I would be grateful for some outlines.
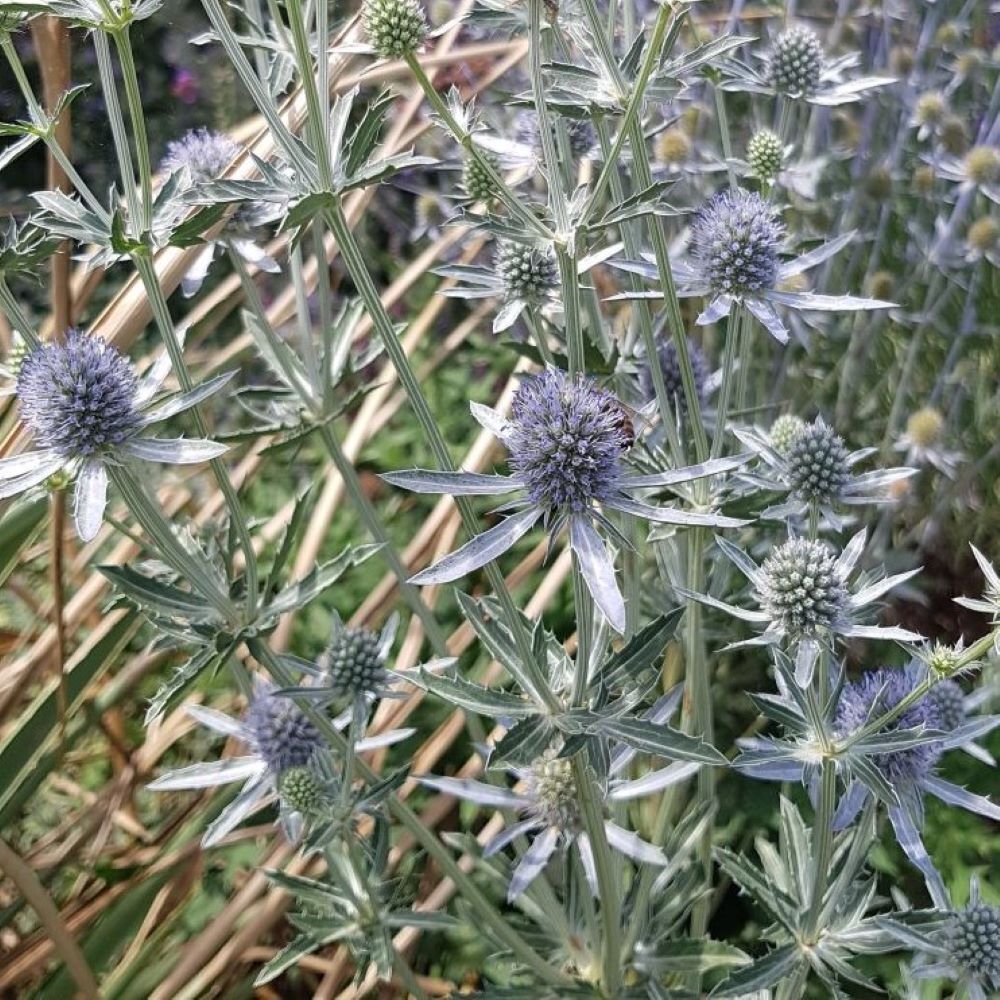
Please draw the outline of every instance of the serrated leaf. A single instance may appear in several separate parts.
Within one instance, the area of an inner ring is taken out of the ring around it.
[[[501,717],[522,718],[538,713],[532,702],[520,696],[507,692],[490,689],[455,676],[437,675],[422,668],[416,675],[407,674],[414,684],[467,711],[494,718]]]
[[[599,676],[604,686],[612,690],[622,687],[629,681],[633,681],[650,668],[661,658],[668,643],[675,633],[677,625],[684,609],[675,609],[651,622],[628,641],[624,647],[610,656],[600,671]]]
[[[639,719],[623,719],[603,717],[593,715],[588,727],[590,731],[618,740],[639,751],[655,754],[669,760],[689,760],[711,765],[726,765],[727,759],[713,747],[698,738],[690,736],[665,725]]]
[[[218,612],[204,601],[198,594],[185,591],[125,566],[106,565],[99,567],[100,572],[124,595],[142,610],[151,611],[162,616],[181,619],[193,623],[202,623],[219,620]]]
[[[305,606],[334,584],[347,569],[362,562],[377,551],[382,546],[376,545],[350,546],[332,560],[315,568],[299,581],[285,588],[269,603],[261,618],[276,617]]]

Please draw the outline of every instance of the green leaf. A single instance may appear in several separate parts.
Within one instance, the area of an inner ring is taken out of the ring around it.
[[[408,679],[422,688],[467,711],[492,717],[504,716],[520,718],[538,713],[533,703],[522,697],[508,692],[493,690],[465,680],[461,677],[438,675],[421,668],[416,675],[407,674]]]
[[[148,610],[167,617],[202,623],[220,620],[217,612],[196,594],[188,592],[124,566],[107,565],[99,567],[100,572],[125,596],[143,610]]]
[[[792,899],[775,887],[762,871],[746,859],[725,848],[719,848],[715,853],[718,862],[723,869],[743,890],[764,907],[786,927],[794,927],[797,921],[798,907]]]
[[[501,769],[528,765],[548,749],[552,741],[555,729],[550,721],[539,716],[518,721],[497,744],[489,762],[490,769]]]
[[[332,560],[315,568],[299,581],[290,585],[278,594],[269,604],[261,618],[274,618],[302,607],[309,603],[335,583],[347,569],[362,562],[379,549],[380,545],[363,545],[349,547]]]
[[[230,654],[231,648],[220,652],[213,646],[206,646],[184,661],[160,687],[150,701],[145,716],[144,723],[147,727],[160,718],[173,704],[179,695],[206,669],[216,669]]]
[[[643,965],[656,973],[675,972],[705,972],[715,968],[747,965],[752,960],[740,949],[723,942],[706,939],[697,940],[683,939],[659,943],[652,954],[643,959]]]
[[[277,589],[277,582],[302,534],[314,508],[318,494],[315,481],[298,497],[291,516],[282,536],[273,562],[262,592],[266,595]]]
[[[803,961],[798,949],[792,944],[785,944],[773,950],[763,957],[729,976],[711,995],[715,997],[738,997],[757,991],[770,989],[793,974]]]
[[[363,164],[367,162],[378,142],[387,114],[395,99],[390,91],[384,90],[369,102],[361,121],[344,144],[344,153],[343,162],[345,179],[352,179]]]
[[[610,656],[601,670],[600,676],[605,686],[612,690],[620,688],[630,681],[634,681],[661,659],[668,643],[675,633],[677,625],[683,613],[683,609],[678,608],[652,621],[639,632],[621,649]]]
[[[713,747],[698,738],[687,735],[666,725],[639,719],[602,718],[595,715],[590,723],[590,730],[619,740],[640,751],[655,754],[669,760],[688,760],[713,765],[727,765],[727,759]]]
[[[35,541],[45,524],[48,501],[46,497],[41,497],[32,501],[14,504],[0,520],[0,587],[4,584],[18,564],[22,552]]]
[[[51,680],[21,713],[15,726],[0,745],[0,828],[6,827],[57,763],[55,749],[58,737],[58,711],[59,697],[56,680]],[[86,726],[86,720],[78,717],[85,693],[93,683],[119,661],[121,653],[141,625],[140,615],[129,612],[112,625],[104,636],[72,657],[66,667],[67,721],[80,723],[75,726],[71,725],[67,734],[67,751]]]

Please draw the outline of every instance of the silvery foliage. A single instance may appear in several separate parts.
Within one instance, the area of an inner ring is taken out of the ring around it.
[[[783,312],[821,313],[825,333],[841,312],[893,310],[889,300],[804,290],[827,287],[831,260],[861,237],[855,221],[820,235],[787,232],[782,197],[812,199],[817,187],[792,180],[806,159],[785,118],[889,92],[891,76],[850,76],[862,55],[828,56],[812,29],[796,25],[766,41],[727,31],[694,44],[680,41],[687,5],[636,5],[620,23],[589,1],[546,6],[544,54],[540,0],[481,0],[466,27],[527,38],[535,55],[518,125],[498,107],[488,130],[474,104],[424,84],[439,147],[474,164],[485,213],[466,203],[457,218],[493,243],[480,262],[439,267],[452,296],[495,302],[494,334],[525,325],[537,342],[507,412],[471,403],[472,417],[507,449],[508,473],[456,471],[342,211],[344,197],[438,165],[436,157],[384,150],[393,95],[357,87],[330,100],[318,91],[315,52],[328,53],[328,11],[286,4],[290,25],[247,21],[237,34],[216,0],[204,0],[212,29],[197,41],[220,43],[266,124],[272,152],[264,156],[206,132],[177,139],[154,186],[146,148],[134,177],[127,141],[116,149],[124,175],[105,201],[87,190],[36,193],[37,214],[0,243],[0,302],[31,351],[5,366],[39,448],[0,460],[0,497],[36,487],[60,470],[75,476],[80,535],[94,538],[105,506],[105,473],[138,458],[178,461],[218,458],[223,447],[189,437],[154,443],[141,430],[210,402],[229,376],[217,376],[153,403],[173,367],[182,386],[190,381],[165,302],[153,313],[168,350],[137,380],[126,357],[88,333],[42,346],[7,292],[6,277],[36,266],[57,239],[70,239],[93,268],[127,261],[149,282],[143,265],[162,249],[193,250],[182,290],[196,295],[220,250],[239,275],[247,307],[241,318],[269,377],[235,395],[252,426],[225,432],[280,447],[319,437],[340,462],[335,422],[361,394],[349,387],[378,349],[355,350],[366,312],[441,467],[383,473],[396,488],[456,497],[471,538],[400,587],[438,586],[484,570],[493,596],[454,595],[481,657],[503,669],[499,684],[443,654],[405,672],[391,667],[397,619],[377,633],[341,621],[327,595],[346,570],[390,546],[360,488],[351,495],[377,545],[356,545],[296,580],[287,571],[313,511],[315,490],[301,495],[265,573],[258,573],[252,529],[232,496],[227,517],[201,531],[164,515],[127,470],[118,479],[126,508],[149,538],[153,559],[103,570],[121,601],[142,609],[159,647],[184,651],[183,663],[151,701],[151,723],[223,667],[246,706],[235,717],[191,702],[186,713],[242,751],[161,774],[149,786],[162,793],[243,784],[202,838],[207,847],[225,841],[254,813],[276,802],[282,833],[325,868],[317,878],[268,872],[295,900],[297,937],[262,970],[263,984],[314,950],[345,943],[359,968],[387,979],[402,961],[393,934],[474,926],[511,972],[509,986],[486,983],[483,997],[805,996],[812,978],[836,997],[852,985],[876,989],[855,958],[886,951],[911,952],[913,977],[949,978],[978,998],[997,986],[996,913],[973,886],[969,907],[954,905],[920,836],[925,795],[997,820],[997,805],[940,777],[938,763],[953,748],[994,763],[977,741],[995,727],[988,685],[969,692],[956,681],[988,654],[1000,622],[1000,576],[977,550],[988,592],[961,603],[990,617],[991,633],[974,645],[928,649],[915,631],[876,621],[878,603],[919,571],[898,568],[883,531],[855,530],[845,542],[838,507],[890,506],[910,468],[853,472],[875,449],[849,450],[831,424],[786,418],[781,437],[739,424],[732,391],[750,363],[733,349],[757,323],[782,345],[790,338]],[[382,777],[360,756],[415,734],[382,726],[383,707],[418,690],[492,724],[489,741],[463,776],[418,774],[420,786],[491,810],[488,839],[467,830],[440,841],[399,797],[408,767],[394,756]],[[662,108],[740,91],[777,123],[768,158],[753,151],[762,191],[737,182],[742,162],[706,148],[707,170],[684,171],[688,205],[666,204],[676,171],[652,170],[643,141],[664,124]],[[540,524],[553,550],[568,535],[576,604],[576,653],[538,617],[529,620],[504,587],[497,561]],[[765,727],[727,755],[713,744],[695,674],[711,647],[763,647],[774,685],[749,697]],[[950,210],[916,241],[958,269],[972,258],[948,254],[976,197],[997,198],[996,130],[991,123],[964,159],[931,154],[934,172],[952,187]],[[723,841],[714,775],[734,782],[768,780],[803,786],[801,806],[782,796],[776,843],[757,830],[758,864]],[[1,31],[43,12],[88,30],[102,58],[160,5],[81,0],[0,0]],[[431,34],[416,0],[364,0],[361,19],[368,43],[342,42],[337,51],[414,61]],[[457,886],[454,916],[423,909],[389,856],[393,825],[399,823]],[[868,863],[881,811],[926,886],[930,911],[885,898]],[[713,861],[765,918],[764,940],[737,947],[705,934],[717,874]],[[285,270],[257,240],[274,225],[291,241],[295,336],[275,328],[261,307],[252,272]],[[321,283],[316,324],[305,293],[301,252],[333,235],[359,298],[332,305]],[[716,327],[725,346],[710,446],[705,429],[706,363],[689,344],[677,297],[704,300],[695,327]],[[270,637],[283,616],[321,601],[333,624],[327,649],[278,654]],[[606,264],[621,272],[631,316],[620,346],[605,322],[597,277]],[[53,120],[33,106],[3,164],[53,133]],[[662,664],[674,640],[683,641],[689,678],[663,696]],[[292,81],[304,85],[308,112],[298,134],[278,109]],[[848,641],[861,639],[882,666],[856,675],[846,667]],[[622,402],[616,387],[634,382],[636,359],[645,359],[642,413]],[[468,498],[508,497],[486,527]],[[757,627],[749,640],[730,617]]]

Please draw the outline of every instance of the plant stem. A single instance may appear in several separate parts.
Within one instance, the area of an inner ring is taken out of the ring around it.
[[[580,800],[580,813],[592,850],[597,880],[603,936],[602,984],[607,997],[618,996],[622,979],[621,915],[620,911],[621,883],[615,872],[615,867],[604,828],[604,819],[595,796],[597,781],[593,771],[586,765],[583,753],[572,757],[572,772]]]
[[[447,472],[455,470],[450,454],[390,318],[373,283],[363,256],[338,200],[324,215],[337,242],[346,268],[368,312],[374,328],[405,392],[439,467]],[[532,654],[531,638],[522,622],[502,574],[493,561],[483,568],[500,603],[506,623],[512,635],[523,666],[531,675],[550,712],[559,713],[562,708],[549,686],[548,680]],[[478,522],[473,506],[466,497],[456,496],[454,500],[466,530],[473,535],[478,532]]]
[[[484,173],[488,176],[497,198],[515,218],[546,241],[552,241],[555,235],[535,214],[525,207],[524,201],[515,195],[489,158],[485,156],[473,140],[470,132],[459,124],[438,92],[414,54],[409,54],[403,57],[440,121]]]
[[[128,467],[109,462],[105,464],[110,478],[115,484],[133,515],[157,546],[159,555],[185,577],[198,593],[216,609],[227,624],[238,622],[238,616],[230,598],[221,589],[201,561],[178,540],[171,526],[156,503],[150,498],[143,484]]]

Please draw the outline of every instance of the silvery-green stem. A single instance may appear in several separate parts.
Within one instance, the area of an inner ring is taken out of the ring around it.
[[[634,314],[639,327],[640,336],[650,369],[659,416],[674,460],[678,466],[684,464],[682,447],[675,427],[673,403],[667,389],[658,357],[658,352],[649,303],[638,298],[634,304]],[[638,223],[627,222],[622,224],[622,238],[628,257],[634,261],[640,258],[641,248]],[[604,159],[609,157],[611,144],[606,119],[601,116],[595,116],[594,123]],[[610,185],[613,198],[619,203],[625,201],[625,189],[620,172],[614,171],[610,176]],[[627,278],[633,291],[642,291],[642,282],[638,276],[630,273]]]
[[[103,92],[117,152],[122,182],[129,205],[131,223],[141,219],[145,227],[137,237],[143,237],[148,233],[152,208],[152,172],[137,77],[126,32],[117,28],[112,34],[119,52],[140,170],[138,181],[143,203],[138,204],[127,130],[117,92],[106,32],[96,30],[94,37]],[[191,391],[193,385],[148,248],[144,248],[130,256],[148,296],[153,317],[170,358],[172,367],[183,391]],[[256,615],[258,582],[255,552],[247,525],[226,468],[220,459],[214,458],[209,463],[225,502],[245,559],[247,615],[251,619]],[[209,430],[196,406],[191,412],[199,436],[206,437]]]
[[[725,94],[719,86],[712,86],[716,115],[720,134],[723,153],[726,162],[727,176],[730,188],[736,188],[736,178],[733,163],[733,153],[727,113],[725,102]]]
[[[320,434],[335,465],[344,483],[347,493],[365,528],[374,541],[380,545],[379,553],[397,580],[400,593],[404,600],[421,622],[428,640],[437,656],[446,657],[450,655],[445,635],[431,610],[422,599],[419,589],[407,582],[408,573],[385,530],[378,513],[366,495],[353,465],[342,449],[333,429],[325,422],[320,425]]]
[[[45,128],[42,138],[50,155],[54,158],[68,179],[87,205],[102,221],[107,222],[109,215],[79,174],[54,136],[51,128]],[[48,119],[38,102],[31,87],[18,54],[9,34],[5,32],[0,32],[0,48],[3,49],[28,108],[30,121],[39,126]]]
[[[0,306],[7,316],[12,328],[22,335],[29,346],[33,349],[39,347],[41,342],[36,331],[24,313],[8,285],[4,274],[0,271]]]
[[[829,878],[833,843],[833,820],[836,809],[836,763],[832,757],[826,756],[821,766],[820,790],[812,834],[812,868],[809,905],[804,926],[806,941],[815,945],[819,928],[818,923]],[[824,662],[820,667],[827,669]]]
[[[724,355],[722,365],[722,381],[718,397],[716,420],[711,452],[712,458],[721,455],[730,408],[737,356],[737,351],[745,318],[745,310],[741,303],[734,303],[726,329]]]
[[[103,31],[99,30],[93,33],[94,44],[104,97],[121,181],[128,209],[128,223],[132,236],[138,236],[134,229],[142,217],[140,205],[136,190],[134,169],[121,106],[119,102],[108,38]]]
[[[176,569],[194,587],[198,594],[211,604],[220,614],[228,624],[236,624],[239,620],[236,610],[228,595],[223,592],[214,578],[205,569],[203,562],[187,550],[176,536],[171,526],[157,504],[150,498],[143,483],[134,474],[128,466],[109,461],[106,465],[109,477],[116,486],[136,520],[156,544],[157,554]]]
[[[332,167],[328,142],[327,121],[324,115],[313,67],[309,36],[306,29],[301,0],[287,0],[285,6],[288,16],[299,74],[300,83],[305,97],[307,112],[305,126],[319,170],[319,179],[324,188],[333,189]],[[325,37],[322,48],[325,62]]]
[[[489,178],[498,199],[511,214],[529,229],[547,241],[553,240],[554,235],[549,229],[514,193],[491,161],[473,141],[471,133],[457,122],[414,54],[404,56],[406,62],[437,116],[454,138]]]
[[[346,268],[367,310],[373,326],[396,373],[439,467],[447,472],[456,470],[450,454],[407,356],[400,343],[395,329],[368,271],[366,263],[338,199],[324,216],[337,242]],[[505,622],[512,635],[523,666],[531,675],[549,710],[558,713],[561,707],[532,653],[531,638],[523,624],[500,570],[493,561],[483,568],[501,606]],[[478,520],[469,499],[458,495],[454,500],[466,530],[472,535],[478,534]]]
[[[575,785],[580,796],[580,810],[583,824],[591,845],[597,881],[603,937],[602,946],[602,984],[607,997],[618,996],[622,977],[621,929],[620,900],[622,890],[620,878],[616,877],[615,866],[604,828],[604,819],[600,806],[595,797],[596,783],[594,774],[587,766],[582,753],[572,757],[572,769]]]
[[[609,183],[611,175],[619,169],[622,149],[629,138],[632,124],[639,120],[644,102],[644,95],[650,76],[661,59],[670,49],[680,33],[682,17],[672,17],[673,13],[668,4],[661,4],[632,91],[619,132],[609,154],[605,156],[602,169],[592,186],[590,194],[577,221],[577,226],[581,229],[589,222]]]
[[[130,42],[129,32],[127,28],[112,33],[122,70],[122,77],[132,129],[138,169],[138,177],[141,194],[141,218],[142,228],[140,236],[149,232],[152,222],[152,169],[143,108],[136,69]]]
[[[218,0],[202,0],[205,11],[233,68],[246,88],[257,109],[267,122],[271,136],[280,147],[290,163],[307,179],[316,180],[315,168],[282,118],[275,102],[255,73],[246,56],[239,40],[228,21]],[[278,25],[284,25],[280,17],[275,20]]]
[[[433,831],[427,829],[411,808],[394,794],[386,798],[386,805],[392,816],[413,838],[454,884],[474,912],[476,918],[522,962],[545,982],[560,988],[571,982],[566,975],[548,964],[493,905],[455,860]],[[247,645],[251,655],[262,664],[280,685],[288,687],[298,684],[294,674],[271,650],[263,639],[256,637],[249,640]],[[346,748],[345,736],[333,727],[328,717],[311,702],[302,701],[301,709],[317,727],[333,749],[342,754]],[[357,759],[354,764],[359,778],[367,782],[377,781],[378,775],[361,759]]]
[[[133,260],[147,294],[158,330],[170,357],[172,368],[183,391],[189,391],[194,387],[183,357],[183,349],[177,336],[152,260],[144,254],[136,254]],[[247,613],[251,619],[256,615],[258,592],[258,579],[256,553],[246,520],[225,464],[218,458],[212,458],[209,464],[228,510],[230,521],[244,555]],[[209,430],[197,406],[190,410],[198,436],[207,437]]]
[[[280,374],[285,377],[303,404],[316,419],[321,438],[344,484],[348,497],[373,541],[380,545],[379,553],[397,580],[401,596],[423,624],[426,635],[437,656],[449,656],[447,640],[431,609],[423,601],[419,589],[408,583],[408,573],[385,529],[377,511],[365,493],[353,464],[344,452],[337,435],[325,416],[333,400],[321,399],[327,386],[320,380],[317,360],[313,357],[312,366],[315,370],[315,380],[312,390],[298,379],[287,379],[288,371],[285,367]],[[230,256],[243,287],[245,303],[266,336],[274,334],[255,285],[241,256],[230,247]],[[300,301],[299,307],[304,346],[312,346],[311,331],[306,321],[308,317],[307,304]],[[305,295],[304,283],[296,280],[297,298]],[[301,266],[295,266],[293,257],[293,271],[301,275]],[[323,270],[322,258],[317,258],[318,269]],[[282,358],[282,352],[275,352],[275,357]]]
[[[555,366],[554,358],[547,341],[544,328],[544,321],[536,307],[530,305],[525,310],[523,316],[526,324],[532,336],[533,341],[539,353],[543,364],[547,366]]]

